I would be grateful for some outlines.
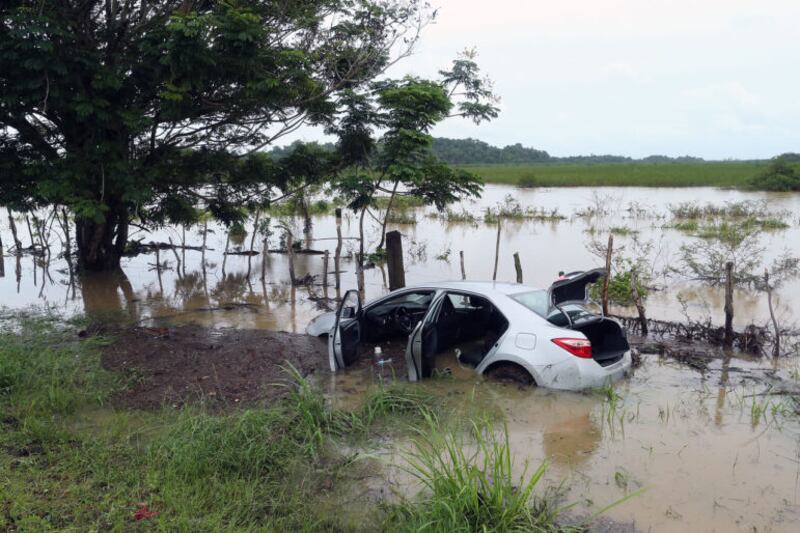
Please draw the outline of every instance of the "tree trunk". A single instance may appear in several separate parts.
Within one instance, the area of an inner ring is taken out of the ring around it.
[[[120,206],[109,208],[101,222],[91,219],[76,218],[76,240],[78,248],[79,268],[86,271],[113,271],[119,268],[121,258],[128,240],[128,214],[126,209]]]
[[[8,214],[9,225],[16,250],[16,252],[19,256],[22,250],[22,244],[19,239],[15,222],[13,216],[12,210],[9,208],[7,208]]]

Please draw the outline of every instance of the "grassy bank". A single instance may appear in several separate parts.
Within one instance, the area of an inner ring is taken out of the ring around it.
[[[487,183],[509,184],[536,187],[579,186],[632,186],[655,187],[693,187],[702,186],[725,187],[744,187],[751,178],[764,170],[767,166],[767,162],[712,162],[708,163],[633,163],[607,164],[558,164],[467,166],[463,167],[481,176]]]
[[[252,530],[279,531],[410,531],[553,530],[554,515],[545,501],[534,494],[541,468],[522,478],[512,478],[507,438],[489,423],[465,433],[461,417],[450,417],[461,426],[447,430],[445,404],[415,386],[377,386],[356,410],[332,409],[318,391],[296,373],[290,397],[277,404],[210,412],[199,406],[141,411],[114,408],[113,398],[138,376],[108,373],[101,366],[101,350],[108,340],[97,337],[82,339],[75,334],[80,326],[41,318],[28,320],[0,334],[0,530],[29,531],[58,530],[139,530],[192,531]],[[399,435],[413,436],[411,474],[429,489],[417,497],[390,502],[365,499],[364,478],[380,474],[382,466],[362,452]],[[436,459],[457,452],[457,460],[447,467]],[[477,456],[463,451],[474,445],[484,452]]]

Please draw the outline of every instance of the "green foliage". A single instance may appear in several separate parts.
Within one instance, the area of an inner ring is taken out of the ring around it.
[[[535,505],[534,492],[546,469],[545,463],[529,474],[526,467],[519,477],[514,476],[507,429],[497,432],[491,424],[483,426],[472,424],[472,439],[466,439],[460,433],[439,430],[432,420],[430,427],[420,430],[414,440],[414,450],[408,454],[408,472],[423,485],[423,493],[414,500],[404,500],[390,515],[390,529],[394,531],[440,531],[463,532],[488,531],[554,531],[553,520],[556,514],[540,501]]]
[[[726,187],[746,187],[753,174],[764,170],[766,164],[757,162],[708,162],[686,163],[650,163],[630,161],[625,163],[569,163],[563,162],[522,164],[518,165],[503,164],[493,165],[463,165],[463,167],[479,176],[487,183],[501,183],[515,185],[522,179],[535,174],[537,187],[579,186],[584,187],[609,186],[676,187],[694,187],[703,186]]]
[[[770,191],[800,191],[800,173],[797,168],[791,165],[788,159],[778,158],[771,163],[763,172],[753,177],[749,183],[749,187],[755,190]],[[790,159],[796,161],[796,159]]]
[[[12,410],[15,416],[48,416],[52,414],[67,415],[74,413],[78,406],[87,403],[102,404],[106,398],[106,392],[114,383],[113,378],[99,367],[99,347],[108,342],[101,338],[77,339],[76,328],[61,324],[51,317],[37,317],[23,320],[16,331],[0,329],[0,400]]]
[[[510,145],[500,148],[492,146],[485,142],[475,139],[461,139],[435,138],[432,145],[433,153],[448,163],[461,165],[478,164],[504,164],[513,165],[545,162],[551,160],[551,156],[545,151],[524,147],[520,144]]]
[[[629,268],[620,271],[614,272],[609,280],[608,292],[609,302],[622,306],[629,306],[634,304],[634,300],[631,280],[633,271]],[[590,295],[593,300],[600,301],[602,294],[602,281],[592,285],[590,288]],[[639,278],[637,282],[637,287],[639,294],[643,301],[647,298],[649,291]]]
[[[0,9],[0,87],[0,203],[17,207],[55,204],[67,206],[76,217],[79,258],[85,268],[103,270],[115,268],[126,243],[128,223],[135,213],[141,224],[156,226],[166,222],[189,224],[206,211],[227,224],[241,221],[246,208],[268,204],[273,195],[286,193],[303,184],[327,179],[351,161],[313,145],[300,145],[279,161],[257,151],[305,123],[330,125],[337,121],[340,104],[356,91],[371,91],[371,81],[389,64],[392,48],[406,36],[406,46],[413,46],[417,29],[428,22],[431,14],[422,3],[375,0],[326,0],[285,4],[262,0],[187,3],[174,0],[147,2],[108,2],[106,8],[92,2],[79,9],[52,2],[22,0],[3,3]],[[418,95],[417,110],[433,95],[431,89]],[[440,99],[438,116],[447,111]]]
[[[331,408],[325,397],[293,368],[286,368],[292,380],[286,399],[272,405],[210,413],[199,407],[134,412],[102,404],[125,383],[102,369],[98,351],[104,341],[94,338],[80,340],[73,334],[77,325],[40,317],[10,325],[0,336],[0,359],[3,388],[0,397],[0,466],[3,497],[0,530],[137,530],[192,531],[251,530],[285,531],[418,530],[435,523],[445,531],[484,526],[495,531],[553,529],[553,513],[532,493],[545,468],[539,468],[530,476],[513,477],[507,435],[495,433],[490,425],[471,425],[474,439],[440,429],[438,401],[422,387],[399,384],[380,385],[370,390],[363,406],[351,412]],[[388,432],[412,432],[417,449],[412,456],[412,472],[432,490],[419,498],[398,504],[347,506],[363,489],[362,478],[376,473],[367,469],[368,455],[357,461],[354,447],[365,437],[380,435],[380,446]],[[154,513],[138,522],[133,517],[142,510]],[[54,389],[60,389],[62,397],[51,396]]]

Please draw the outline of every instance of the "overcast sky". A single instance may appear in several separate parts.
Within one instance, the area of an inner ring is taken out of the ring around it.
[[[457,138],[474,137],[499,146],[520,142],[559,155],[614,153],[638,157],[651,154],[694,155],[709,158],[764,158],[788,151],[800,151],[800,0],[432,0],[439,9],[436,23],[426,29],[414,55],[400,63],[389,73],[398,77],[406,73],[431,76],[466,47],[477,47],[481,69],[492,78],[502,101],[500,118],[480,126],[454,118],[435,128],[434,135]],[[317,135],[309,131],[302,134],[309,141]]]

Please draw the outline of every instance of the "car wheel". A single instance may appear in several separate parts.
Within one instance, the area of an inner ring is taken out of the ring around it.
[[[500,363],[489,369],[485,374],[488,378],[494,381],[511,382],[523,385],[535,385],[535,382],[529,372],[519,365],[511,363]]]

